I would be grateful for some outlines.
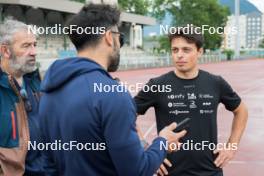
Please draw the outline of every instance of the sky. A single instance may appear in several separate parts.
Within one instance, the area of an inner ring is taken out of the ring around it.
[[[264,0],[247,0],[256,6],[263,14],[264,12]]]

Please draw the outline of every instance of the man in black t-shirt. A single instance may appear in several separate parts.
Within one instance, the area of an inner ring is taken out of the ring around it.
[[[155,111],[158,132],[163,128],[172,122],[179,122],[188,117],[191,118],[187,134],[182,140],[182,145],[179,151],[166,156],[173,166],[169,168],[162,166],[158,173],[160,175],[164,175],[167,169],[170,176],[219,176],[223,175],[222,169],[234,156],[237,150],[238,144],[245,128],[248,116],[246,107],[239,96],[235,93],[231,87],[222,77],[211,74],[198,68],[198,58],[203,54],[203,34],[193,33],[195,27],[190,27],[181,28],[174,33],[169,35],[169,39],[171,44],[172,58],[175,65],[175,70],[150,80],[134,99],[137,106],[137,113],[140,115],[144,114],[150,107],[154,107]],[[217,143],[217,108],[220,102],[223,104],[227,110],[232,111],[234,115],[231,133],[228,141],[224,144]]]

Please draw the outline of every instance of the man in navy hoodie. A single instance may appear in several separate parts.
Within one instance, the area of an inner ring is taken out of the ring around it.
[[[43,95],[40,102],[40,107],[39,111],[41,119],[41,126],[45,143],[47,157],[56,164],[57,175],[70,176],[74,175],[101,176],[113,176],[117,175],[126,176],[152,176],[161,164],[165,157],[168,148],[160,144],[179,144],[179,139],[186,134],[185,130],[179,133],[172,132],[176,127],[176,122],[164,128],[146,151],[142,147],[135,128],[136,114],[135,104],[129,93],[125,91],[120,91],[120,84],[110,76],[108,72],[117,70],[119,63],[119,50],[123,43],[123,36],[118,30],[118,26],[120,15],[120,11],[113,6],[101,4],[90,4],[83,7],[80,12],[69,21],[67,26],[75,26],[88,29],[88,31],[97,28],[98,34],[80,34],[73,30],[68,35],[78,51],[78,57],[61,60],[57,60],[48,70],[42,84]],[[99,33],[104,29],[104,33]]]

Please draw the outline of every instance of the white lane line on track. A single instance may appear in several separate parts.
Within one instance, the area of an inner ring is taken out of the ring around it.
[[[146,138],[155,127],[156,127],[156,123],[154,122],[151,126],[146,132],[143,137]]]
[[[264,79],[259,79],[261,80],[258,80],[250,84],[253,84],[253,86],[248,88],[247,89],[240,92],[239,93],[239,94],[243,94],[243,95],[247,94],[255,89],[259,87],[263,87]]]
[[[254,164],[257,165],[255,164],[260,165],[264,165],[264,162],[262,161],[231,161],[228,163],[233,164]]]

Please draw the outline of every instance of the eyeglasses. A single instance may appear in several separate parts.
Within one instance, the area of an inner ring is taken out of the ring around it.
[[[25,89],[21,89],[20,92],[20,94],[24,102],[25,108],[27,112],[31,112],[32,110],[32,106],[29,100],[28,95]]]
[[[110,31],[115,34],[119,34],[119,35],[120,49],[124,44],[125,40],[125,36],[124,33],[115,31]]]

